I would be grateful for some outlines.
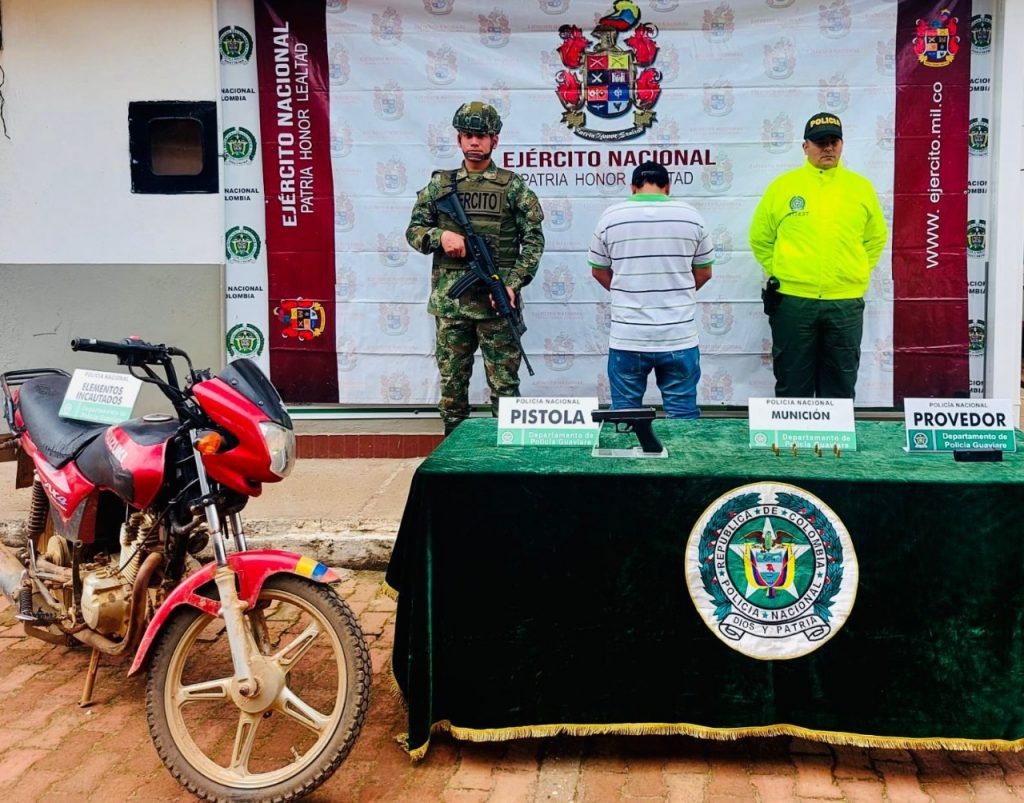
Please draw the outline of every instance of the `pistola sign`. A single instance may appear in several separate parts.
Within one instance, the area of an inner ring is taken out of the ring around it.
[[[600,425],[593,422],[590,413],[598,407],[598,398],[518,398],[504,397],[499,400],[498,433],[498,446],[594,446],[597,441]]]

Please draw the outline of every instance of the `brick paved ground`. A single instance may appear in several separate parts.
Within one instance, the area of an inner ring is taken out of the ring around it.
[[[889,801],[909,803],[1024,800],[1024,755],[1008,754],[835,748],[785,737],[724,743],[677,737],[612,737],[558,738],[485,744],[459,743],[445,736],[435,737],[425,761],[412,766],[394,738],[406,728],[400,701],[392,693],[387,663],[393,636],[395,602],[378,592],[381,573],[348,572],[342,589],[365,629],[374,665],[373,696],[366,725],[352,753],[334,777],[310,798],[314,801],[444,801],[448,803],[563,801]],[[125,679],[123,665],[102,663],[92,709],[77,708],[89,651],[52,646],[20,636],[9,606],[0,605],[0,799],[7,801],[52,801],[189,800],[163,768],[150,741],[144,715],[144,679]]]

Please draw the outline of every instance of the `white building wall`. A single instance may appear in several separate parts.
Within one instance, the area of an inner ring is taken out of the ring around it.
[[[129,100],[214,100],[218,93],[213,0],[150,1],[6,0],[3,4],[3,45],[0,62],[6,74],[4,115],[10,140],[0,137],[0,263],[123,263],[178,264],[223,262],[223,210],[220,195],[139,195],[131,193],[127,122]]]
[[[219,368],[224,362],[224,219],[222,194],[148,195],[131,193],[128,123],[129,101],[216,100],[219,94],[216,20],[212,0],[4,0],[2,6],[3,39],[0,62],[6,76],[2,89],[7,138],[0,133],[0,370],[30,367],[97,367],[115,371],[114,360],[95,355],[73,355],[68,344],[73,336],[116,340],[132,335],[185,348],[198,366]],[[136,409],[147,412],[156,397],[145,394]]]

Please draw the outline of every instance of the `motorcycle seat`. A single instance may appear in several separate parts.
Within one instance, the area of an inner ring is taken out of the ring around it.
[[[58,413],[71,377],[58,375],[46,375],[26,381],[19,389],[18,406],[21,416],[33,442],[50,464],[56,468],[61,468],[71,460],[86,446],[106,429],[107,425],[61,418]]]

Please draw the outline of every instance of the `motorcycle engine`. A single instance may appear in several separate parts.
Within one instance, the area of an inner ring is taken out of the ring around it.
[[[84,567],[82,589],[81,610],[84,621],[91,628],[105,635],[122,636],[127,633],[129,622],[131,583],[108,566],[91,566]]]

